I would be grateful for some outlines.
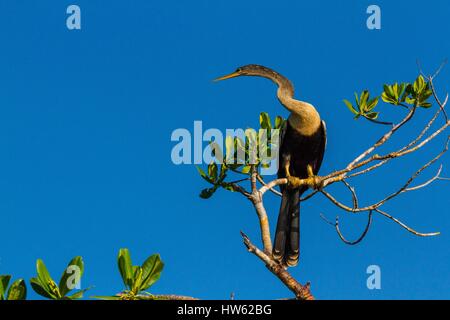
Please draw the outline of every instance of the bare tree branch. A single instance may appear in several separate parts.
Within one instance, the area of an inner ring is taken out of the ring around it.
[[[283,266],[275,261],[270,255],[268,255],[257,248],[243,232],[241,232],[243,239],[244,243],[248,250],[250,252],[256,256],[265,263],[266,267],[285,284],[287,288],[293,292],[296,295],[297,299],[304,300],[315,300],[310,291],[309,285],[304,286],[297,282]]]
[[[335,224],[336,230],[341,240],[345,243],[349,245],[355,245],[359,243],[364,239],[370,228],[372,221],[372,211],[369,211],[368,218],[368,222],[365,229],[361,235],[357,240],[353,241],[346,240],[346,239],[342,234],[339,227],[339,219],[337,216]]]
[[[308,200],[314,196],[318,193],[319,193],[319,190],[317,189],[315,190],[312,191],[312,192],[305,196],[300,198],[300,201],[303,202]]]
[[[348,188],[352,195],[353,203],[353,209],[355,209],[359,207],[358,200],[354,187],[350,186],[350,185],[346,180],[342,180],[343,184]]]
[[[449,59],[445,59],[441,64],[434,74],[430,77],[433,79],[442,71],[443,67],[447,64],[448,60]]]
[[[331,222],[322,215],[323,214],[320,215],[323,220],[332,226],[335,227],[337,233],[340,239],[346,244],[351,245],[355,245],[359,243],[364,239],[368,232],[370,228],[372,221],[372,211],[369,211],[368,218],[368,222],[363,232],[360,237],[356,240],[354,241],[350,241],[345,238],[340,230],[339,225],[339,217],[337,216],[334,223]]]
[[[268,187],[269,190],[270,191],[276,195],[278,196],[282,196],[281,192],[280,192],[276,190],[272,187],[269,187],[268,186],[260,175],[258,173],[257,177],[258,181],[264,186]],[[266,192],[265,190],[264,192]]]
[[[263,195],[269,190],[275,187],[276,186],[286,184],[288,183],[288,180],[285,178],[281,178],[272,181],[266,184],[259,189],[259,192]]]
[[[444,108],[445,104],[446,104],[448,99],[448,95],[447,95],[445,100],[444,103],[441,103],[439,98],[437,95],[433,82],[433,77],[431,76],[429,77],[428,77],[430,88],[432,91],[432,93],[440,108],[440,109],[443,113],[446,121],[448,121],[448,117],[446,112]]]
[[[391,220],[398,224],[405,229],[411,233],[417,236],[423,237],[427,237],[440,235],[440,232],[426,233],[422,233],[418,232],[413,229],[409,227],[405,224],[396,218],[395,218],[387,213],[379,209],[375,209],[375,211],[386,217]]]
[[[443,167],[443,165],[441,164],[437,173],[435,176],[423,183],[414,187],[410,187],[405,189],[404,192],[407,192],[417,190],[427,186],[436,180],[438,180],[442,171]]]

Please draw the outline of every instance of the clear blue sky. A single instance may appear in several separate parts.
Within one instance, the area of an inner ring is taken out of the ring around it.
[[[0,215],[1,219],[0,272],[28,279],[35,274],[35,259],[43,258],[56,279],[71,257],[82,254],[87,265],[83,285],[96,285],[89,295],[113,294],[123,289],[115,260],[119,248],[128,247],[137,263],[152,253],[159,252],[166,264],[161,280],[151,290],[156,293],[178,293],[209,299],[227,299],[232,291],[237,299],[286,297],[290,294],[241,243],[240,230],[247,232],[255,242],[259,240],[256,216],[248,203],[236,194],[220,192],[210,200],[201,200],[197,195],[205,185],[193,166],[173,166],[170,157],[172,131],[177,128],[192,128],[194,120],[202,120],[205,128],[237,128],[257,125],[259,111],[287,115],[275,98],[275,88],[269,81],[253,77],[213,84],[212,79],[245,64],[256,63],[271,67],[290,77],[297,89],[297,97],[314,104],[327,122],[329,138],[322,174],[341,167],[381,134],[383,128],[353,119],[341,101],[366,88],[378,94],[384,82],[413,80],[417,76],[416,59],[420,59],[425,70],[431,72],[450,54],[448,15],[450,11],[450,2],[443,1],[193,1],[16,1],[0,2]],[[421,232],[441,231],[442,235],[435,238],[417,238],[380,216],[375,216],[373,225],[365,241],[354,247],[343,245],[331,227],[319,219],[320,212],[331,218],[340,213],[343,232],[350,238],[358,237],[367,219],[339,212],[323,198],[318,197],[302,206],[301,264],[291,272],[302,282],[311,281],[313,293],[320,299],[450,298],[450,243],[449,185],[440,181],[427,189],[400,197],[386,209]],[[420,154],[395,163],[379,173],[355,181],[363,203],[379,198],[396,188],[425,161],[441,148],[441,139]],[[65,25],[66,7],[74,2],[82,9],[82,31],[68,31]],[[370,32],[366,27],[366,7],[374,2],[382,8],[382,30]],[[382,289],[371,291],[366,288],[366,267],[372,264],[380,265],[382,272]],[[403,138],[415,131],[432,112],[421,110],[417,119],[398,137]],[[442,93],[450,89],[450,70],[447,66],[436,82]],[[279,199],[269,196],[267,206],[274,228]],[[386,117],[401,117],[387,106],[379,106]],[[342,199],[350,200],[345,191],[332,189]],[[450,176],[446,157],[444,174]]]

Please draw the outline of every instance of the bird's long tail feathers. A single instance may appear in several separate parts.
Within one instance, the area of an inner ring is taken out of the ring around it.
[[[292,190],[284,189],[282,195],[282,199],[280,207],[275,236],[273,252],[273,257],[275,260],[288,266],[294,266],[298,264],[299,256],[299,234],[300,212],[300,191],[297,189]]]

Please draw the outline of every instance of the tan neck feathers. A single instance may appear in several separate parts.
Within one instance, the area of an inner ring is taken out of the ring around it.
[[[284,85],[279,85],[279,88],[277,94],[279,100],[281,104],[287,108],[291,113],[288,119],[289,123],[296,131],[304,135],[310,136],[316,132],[320,127],[321,123],[321,119],[319,114],[313,105],[306,102],[300,101],[293,98],[293,88],[287,87],[282,86]]]

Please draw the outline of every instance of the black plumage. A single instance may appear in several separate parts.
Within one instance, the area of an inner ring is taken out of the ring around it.
[[[286,121],[281,133],[280,142],[278,178],[286,178],[286,172],[285,168],[289,165],[289,172],[291,176],[302,178],[308,178],[307,166],[310,165],[314,174],[317,175],[321,166],[326,144],[326,130],[325,123],[322,121],[321,125],[317,131],[310,136],[305,136],[299,133]],[[300,197],[307,189],[306,185],[299,188],[291,188],[288,186],[281,186],[282,197],[277,224],[274,243],[273,254],[275,259],[287,265],[292,266],[297,264],[299,259],[300,231]]]

